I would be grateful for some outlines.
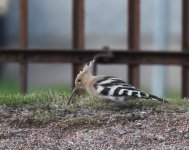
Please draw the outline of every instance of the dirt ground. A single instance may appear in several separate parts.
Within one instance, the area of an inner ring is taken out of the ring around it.
[[[189,149],[189,111],[169,110],[165,110],[153,108],[143,109],[133,109],[111,110],[78,108],[76,112],[69,110],[55,110],[49,106],[41,108],[24,107],[20,108],[18,107],[14,108],[1,105],[0,112],[0,149],[5,150],[5,149],[16,150],[34,149],[39,150],[47,149],[54,150],[82,150],[87,149],[118,150],[131,149],[150,150],[155,149],[157,150]]]

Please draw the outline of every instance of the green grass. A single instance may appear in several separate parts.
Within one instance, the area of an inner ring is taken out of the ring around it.
[[[90,128],[91,127],[99,127],[105,125],[109,119],[112,114],[116,114],[118,121],[125,120],[125,114],[128,120],[133,120],[140,119],[141,114],[138,112],[148,110],[153,110],[158,113],[159,112],[174,112],[183,113],[189,111],[189,99],[180,99],[170,100],[170,104],[166,104],[159,102],[151,100],[131,100],[126,102],[122,107],[96,99],[90,96],[75,97],[75,103],[68,106],[67,103],[70,95],[64,92],[49,90],[45,90],[47,91],[31,92],[25,95],[15,94],[0,95],[0,104],[2,116],[3,114],[5,118],[11,118],[7,120],[10,125],[12,125],[24,128],[27,127],[40,127],[48,125],[49,123],[56,122],[59,127],[60,127],[62,132],[69,128],[82,127]],[[0,135],[0,139],[5,137],[2,135]],[[16,113],[15,118],[12,114]]]
[[[19,87],[17,82],[9,81],[0,81],[0,97],[1,119],[5,119],[8,124],[11,125],[23,128],[28,127],[42,127],[52,123],[54,123],[61,129],[60,132],[64,133],[67,129],[71,128],[71,129],[80,127],[85,128],[96,127],[94,128],[100,127],[105,125],[109,125],[108,121],[110,116],[115,118],[111,120],[113,125],[114,122],[121,122],[127,120],[133,121],[139,119],[144,116],[139,112],[147,112],[147,116],[152,110],[155,113],[162,115],[163,113],[170,112],[182,113],[189,112],[189,99],[182,99],[178,98],[180,92],[174,91],[165,92],[167,93],[166,97],[171,97],[170,103],[166,104],[159,102],[151,100],[131,100],[120,106],[100,100],[94,98],[86,94],[80,97],[78,96],[75,97],[75,103],[68,106],[67,103],[70,96],[71,90],[70,86],[59,86],[43,87],[45,86],[37,87],[30,87],[27,95],[19,95]],[[0,133],[0,139],[7,139],[6,135]]]
[[[0,95],[14,94],[18,94],[19,92],[19,85],[18,81],[10,80],[0,80]],[[67,85],[51,85],[47,86],[43,85],[45,86],[29,86],[29,91],[28,89],[29,94],[31,92],[48,91],[49,89],[53,89],[55,91],[63,92],[69,94],[71,91],[71,86]],[[181,93],[177,90],[167,90],[165,93],[165,98],[169,98],[178,99],[181,95]],[[149,92],[150,90],[145,88],[141,88],[145,90],[143,91]]]
[[[29,91],[29,93],[32,92],[38,92],[43,91],[41,92],[46,91],[50,90],[48,89],[53,89],[53,91],[62,92],[66,93],[67,94],[71,93],[72,89],[71,90],[71,86],[67,85],[51,85],[49,86],[35,86],[29,87],[28,93]]]
[[[10,80],[0,80],[0,95],[13,94],[18,94],[19,92],[19,85],[18,81]],[[71,86],[67,85],[54,85],[44,86],[46,85],[42,86],[42,85],[40,86],[29,86],[28,92],[30,93],[31,92],[48,91],[46,90],[52,89],[57,91],[61,91],[59,92],[64,91],[66,93],[70,93],[71,91]]]
[[[67,98],[66,94],[50,90],[46,91],[34,92],[30,92],[30,93],[25,95],[17,94],[6,94],[0,95],[0,104],[5,104],[11,106],[23,105],[28,104],[32,104],[30,105],[36,104],[40,104],[56,102],[56,101],[60,102],[64,102],[66,101],[68,97]]]
[[[66,106],[68,99],[70,95],[66,92],[61,91],[63,92],[52,90],[45,90],[47,91],[31,92],[25,95],[15,94],[6,94],[0,95],[0,104],[5,104],[9,106],[15,106],[30,105],[51,104],[58,105],[62,107]],[[163,104],[163,103],[151,100],[132,100],[128,101],[121,107],[125,108],[133,109],[152,108],[161,108],[178,109],[182,108],[187,109],[189,109],[189,100],[187,99],[175,99],[173,100],[168,100],[171,102],[168,104]],[[75,109],[74,106],[78,107],[100,109],[105,109],[113,107],[117,107],[118,106],[111,103],[101,101],[90,96],[82,96],[80,97],[75,97],[75,104],[73,104],[69,105],[70,109]]]
[[[177,98],[181,97],[181,92],[180,92],[177,90],[167,90],[165,93],[165,97],[173,98],[174,99],[179,99]]]
[[[19,93],[19,86],[18,82],[9,80],[0,80],[0,93],[1,95],[8,94],[15,94]]]
[[[63,86],[59,85],[51,87],[30,87],[28,92],[29,93],[24,96],[19,94],[19,87],[17,82],[12,81],[0,80],[0,104],[6,104],[7,106],[11,106],[32,105],[43,105],[51,103],[61,106],[62,108],[65,107],[70,94],[71,90],[70,86]],[[168,91],[170,92],[166,92],[167,94],[166,98],[167,97],[173,97],[174,100],[171,100],[170,104],[164,104],[149,100],[139,100],[129,101],[122,107],[125,108],[141,109],[146,108],[156,108],[181,110],[185,110],[189,108],[189,101],[185,99],[184,100],[177,98],[180,96],[178,91]],[[89,95],[85,94],[85,96],[81,97],[77,97],[75,98],[77,102],[77,107],[74,105],[69,106],[70,111],[74,111],[80,107],[84,108],[105,109],[111,109],[112,105],[106,103],[91,97]],[[52,90],[48,89],[50,88],[54,89]]]

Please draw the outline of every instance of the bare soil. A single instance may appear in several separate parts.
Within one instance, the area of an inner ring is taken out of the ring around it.
[[[154,108],[142,109],[132,109],[112,110],[108,109],[104,110],[89,109],[83,108],[78,108],[76,112],[72,112],[67,110],[55,110],[51,107],[37,108],[26,107],[22,108],[15,108],[4,106],[2,105],[0,109],[0,149],[5,150],[5,149],[16,150],[28,150],[32,149],[41,150],[45,149],[54,150],[82,150],[87,149],[118,150],[122,150],[126,149],[130,150],[134,149],[143,150],[150,150],[154,149],[159,150],[189,149],[189,111],[183,111],[163,110]]]

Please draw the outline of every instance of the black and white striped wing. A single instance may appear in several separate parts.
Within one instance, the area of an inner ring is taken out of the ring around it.
[[[98,80],[94,85],[94,87],[96,90],[98,94],[109,97],[109,98],[114,97],[114,99],[116,98],[127,97],[144,98],[149,98],[149,95],[137,89],[133,86],[128,84],[122,80],[118,78],[109,76],[105,76],[107,77],[102,77],[102,79]]]

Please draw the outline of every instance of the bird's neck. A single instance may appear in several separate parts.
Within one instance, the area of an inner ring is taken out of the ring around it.
[[[90,74],[85,78],[87,79],[85,84],[85,88],[87,92],[93,96],[97,96],[95,94],[95,91],[93,86],[95,79],[96,81],[96,76],[95,76],[91,74]]]

